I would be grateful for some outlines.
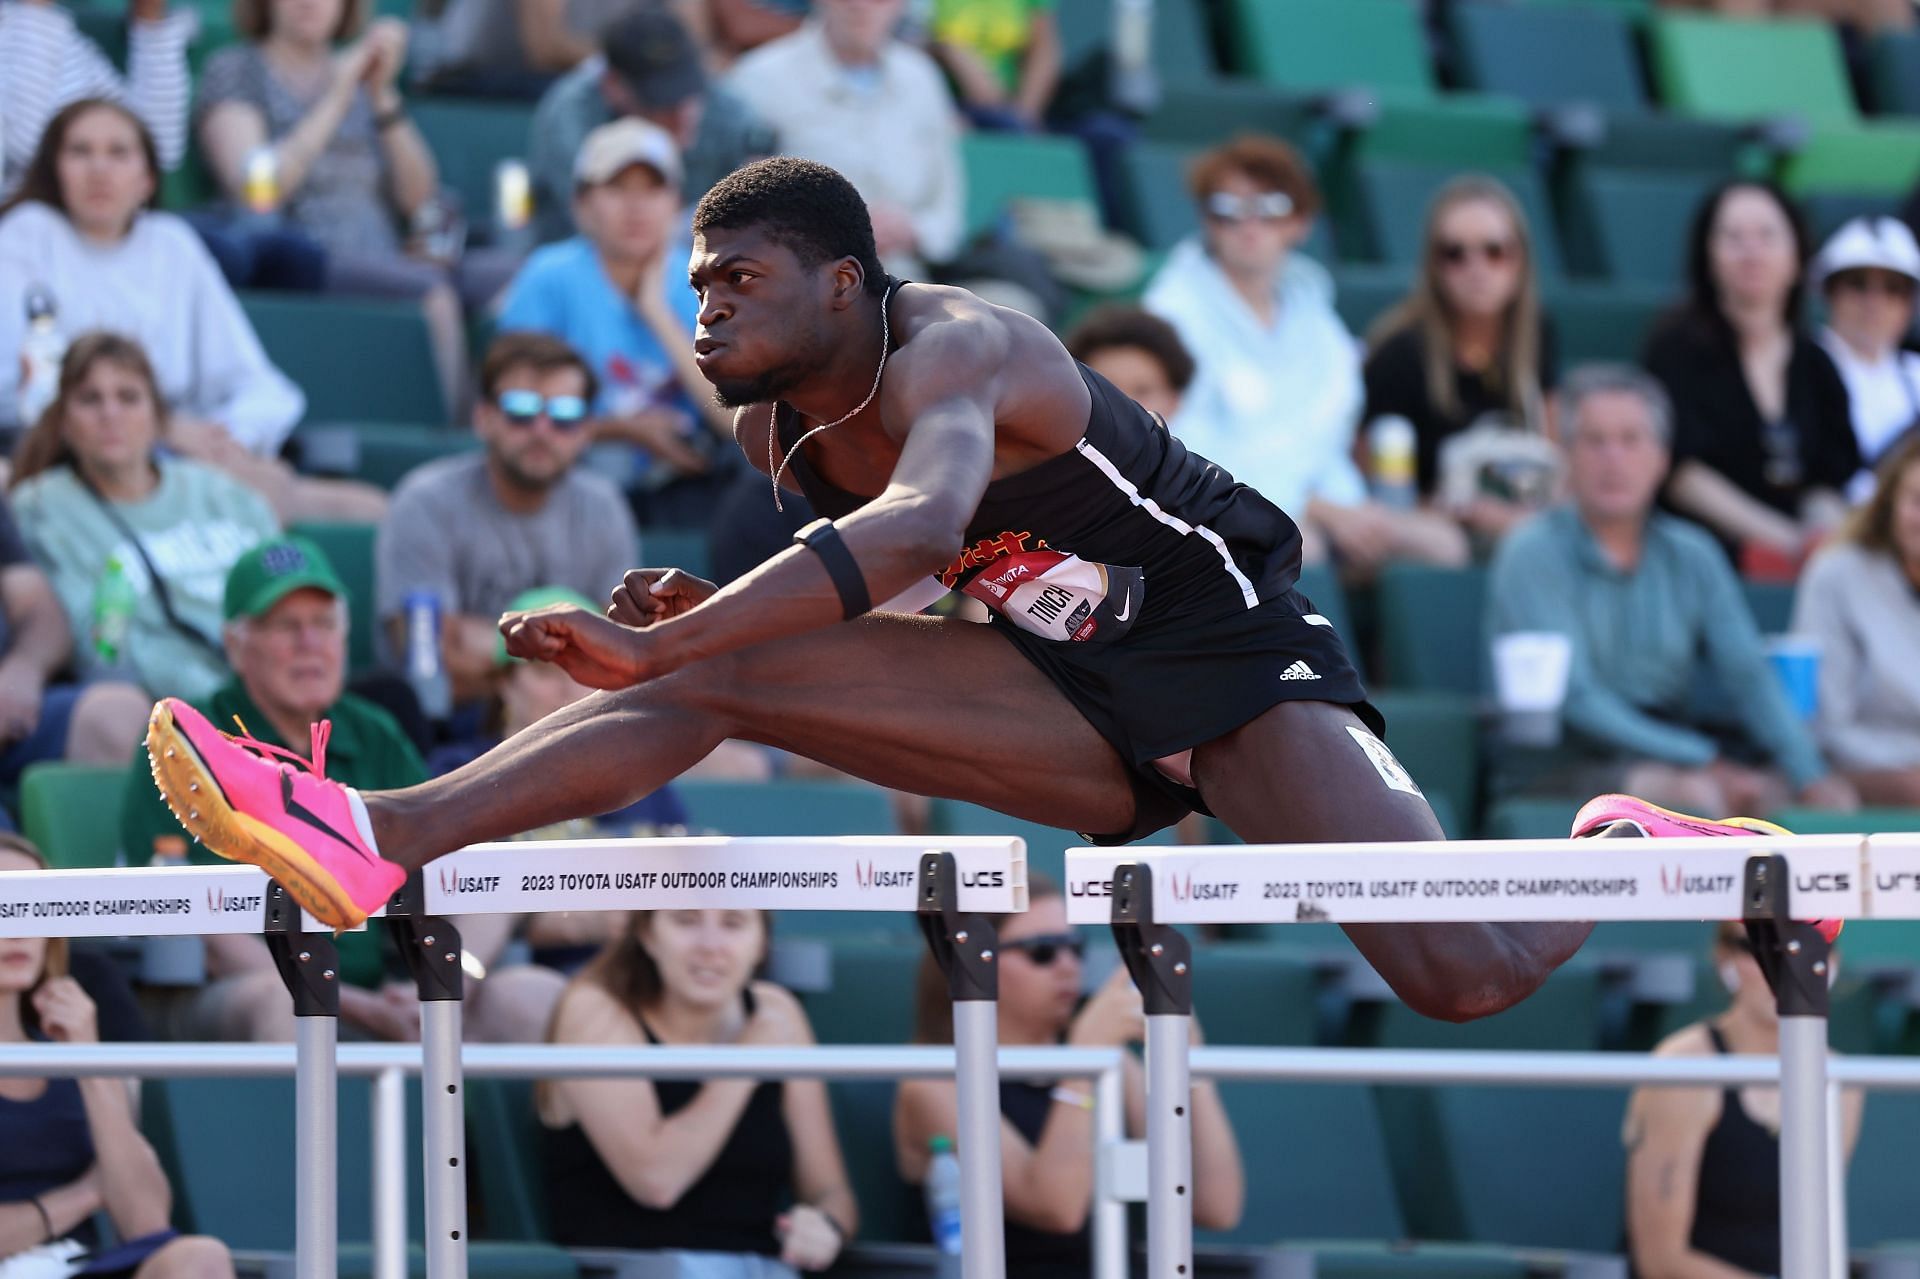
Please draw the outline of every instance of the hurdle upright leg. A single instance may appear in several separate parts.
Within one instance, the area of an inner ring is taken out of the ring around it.
[[[946,976],[953,1005],[957,1106],[956,1144],[961,1173],[962,1279],[1005,1279],[1004,1209],[1000,1160],[1000,1126],[997,1050],[997,936],[992,924],[983,916],[958,911],[958,869],[952,852],[923,854],[919,869],[918,921],[934,957]]]
[[[421,1004],[422,1088],[426,1188],[424,1218],[428,1279],[466,1279],[467,1248],[464,1087],[461,1058],[463,985],[460,934],[447,919],[425,914],[421,875],[415,871],[389,908],[389,920],[417,987]]]
[[[1123,960],[1143,998],[1146,1026],[1148,1178],[1148,1279],[1190,1279],[1193,1273],[1190,1045],[1191,1041],[1191,949],[1183,933],[1154,920],[1152,874],[1146,864],[1123,864],[1114,871],[1111,905],[1112,930]]]
[[[304,932],[300,908],[276,882],[268,885],[264,937],[283,981],[293,999],[296,1024],[295,1121],[295,1279],[334,1279],[337,1274],[337,1029],[339,990],[337,950],[330,934]]]
[[[1785,857],[1775,854],[1748,860],[1744,899],[1746,928],[1760,966],[1774,992],[1779,1019],[1780,1100],[1781,1279],[1831,1279],[1831,1175],[1827,1078],[1830,945],[1814,926],[1789,917],[1790,871]]]

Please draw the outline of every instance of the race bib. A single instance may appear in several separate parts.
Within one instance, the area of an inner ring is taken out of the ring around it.
[[[1144,604],[1144,573],[1138,568],[1095,564],[1073,555],[1044,549],[1009,554],[980,569],[961,589],[1021,629],[1046,639],[1061,642],[1112,641],[1128,632]]]

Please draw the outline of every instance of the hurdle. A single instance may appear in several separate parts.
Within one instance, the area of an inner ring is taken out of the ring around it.
[[[449,916],[579,910],[708,909],[913,912],[954,999],[957,1153],[961,1167],[962,1279],[1005,1279],[998,1098],[997,935],[988,915],[1024,911],[1027,897],[1024,841],[1017,838],[856,836],[804,838],[708,837],[511,842],[470,846],[416,872],[379,913],[395,930],[420,995],[427,1274],[433,1279],[465,1279],[467,1269],[460,937]],[[297,1019],[295,1279],[332,1279],[337,1272],[336,1204],[337,958],[332,938],[260,871],[248,866],[25,871],[0,876],[0,937],[201,936],[263,932],[293,1000]]]
[[[1148,1149],[1152,1176],[1148,1212],[1148,1279],[1186,1279],[1193,1274],[1189,1095],[1193,957],[1175,924],[1298,923],[1376,924],[1738,919],[1745,923],[1780,1013],[1782,1279],[1828,1279],[1833,1274],[1835,1191],[1841,1170],[1830,1130],[1827,1032],[1829,945],[1807,919],[1920,919],[1920,835],[1756,836],[1750,838],[1612,839],[1166,847],[1145,856],[1104,847],[1068,850],[1066,888],[1070,923],[1107,924],[1143,998],[1147,1024]]]

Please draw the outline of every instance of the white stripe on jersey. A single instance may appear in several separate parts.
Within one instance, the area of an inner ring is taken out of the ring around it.
[[[1239,588],[1248,609],[1256,608],[1260,601],[1252,584],[1234,562],[1225,543],[1215,532],[1203,525],[1192,525],[1164,511],[1155,500],[1144,495],[1112,462],[1084,437],[1076,446],[1079,453],[1087,459],[1137,506],[1154,519],[1183,535],[1198,535],[1214,547],[1227,571]]]

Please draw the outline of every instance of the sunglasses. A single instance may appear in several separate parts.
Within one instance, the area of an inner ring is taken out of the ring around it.
[[[1052,965],[1063,953],[1069,953],[1077,960],[1084,958],[1085,942],[1079,935],[1068,933],[1038,935],[1013,941],[1002,941],[1002,950],[1019,950],[1035,965],[1045,967]]]
[[[573,395],[544,397],[537,392],[529,390],[508,390],[500,393],[495,402],[511,425],[522,428],[531,426],[543,413],[556,429],[567,431],[583,425],[588,417],[588,406],[584,397]]]
[[[1249,221],[1284,219],[1293,213],[1295,207],[1293,199],[1283,192],[1267,192],[1249,196],[1240,196],[1220,191],[1207,197],[1204,207],[1206,216],[1213,220],[1235,224]]]
[[[1839,290],[1862,293],[1877,293],[1903,301],[1912,299],[1915,293],[1916,284],[1912,279],[1891,273],[1851,271],[1835,275],[1833,284]]]
[[[1499,264],[1505,261],[1513,254],[1514,248],[1510,242],[1503,240],[1489,240],[1476,243],[1461,241],[1444,241],[1437,246],[1438,255],[1448,266],[1458,266],[1464,264],[1476,253],[1491,264]]]

